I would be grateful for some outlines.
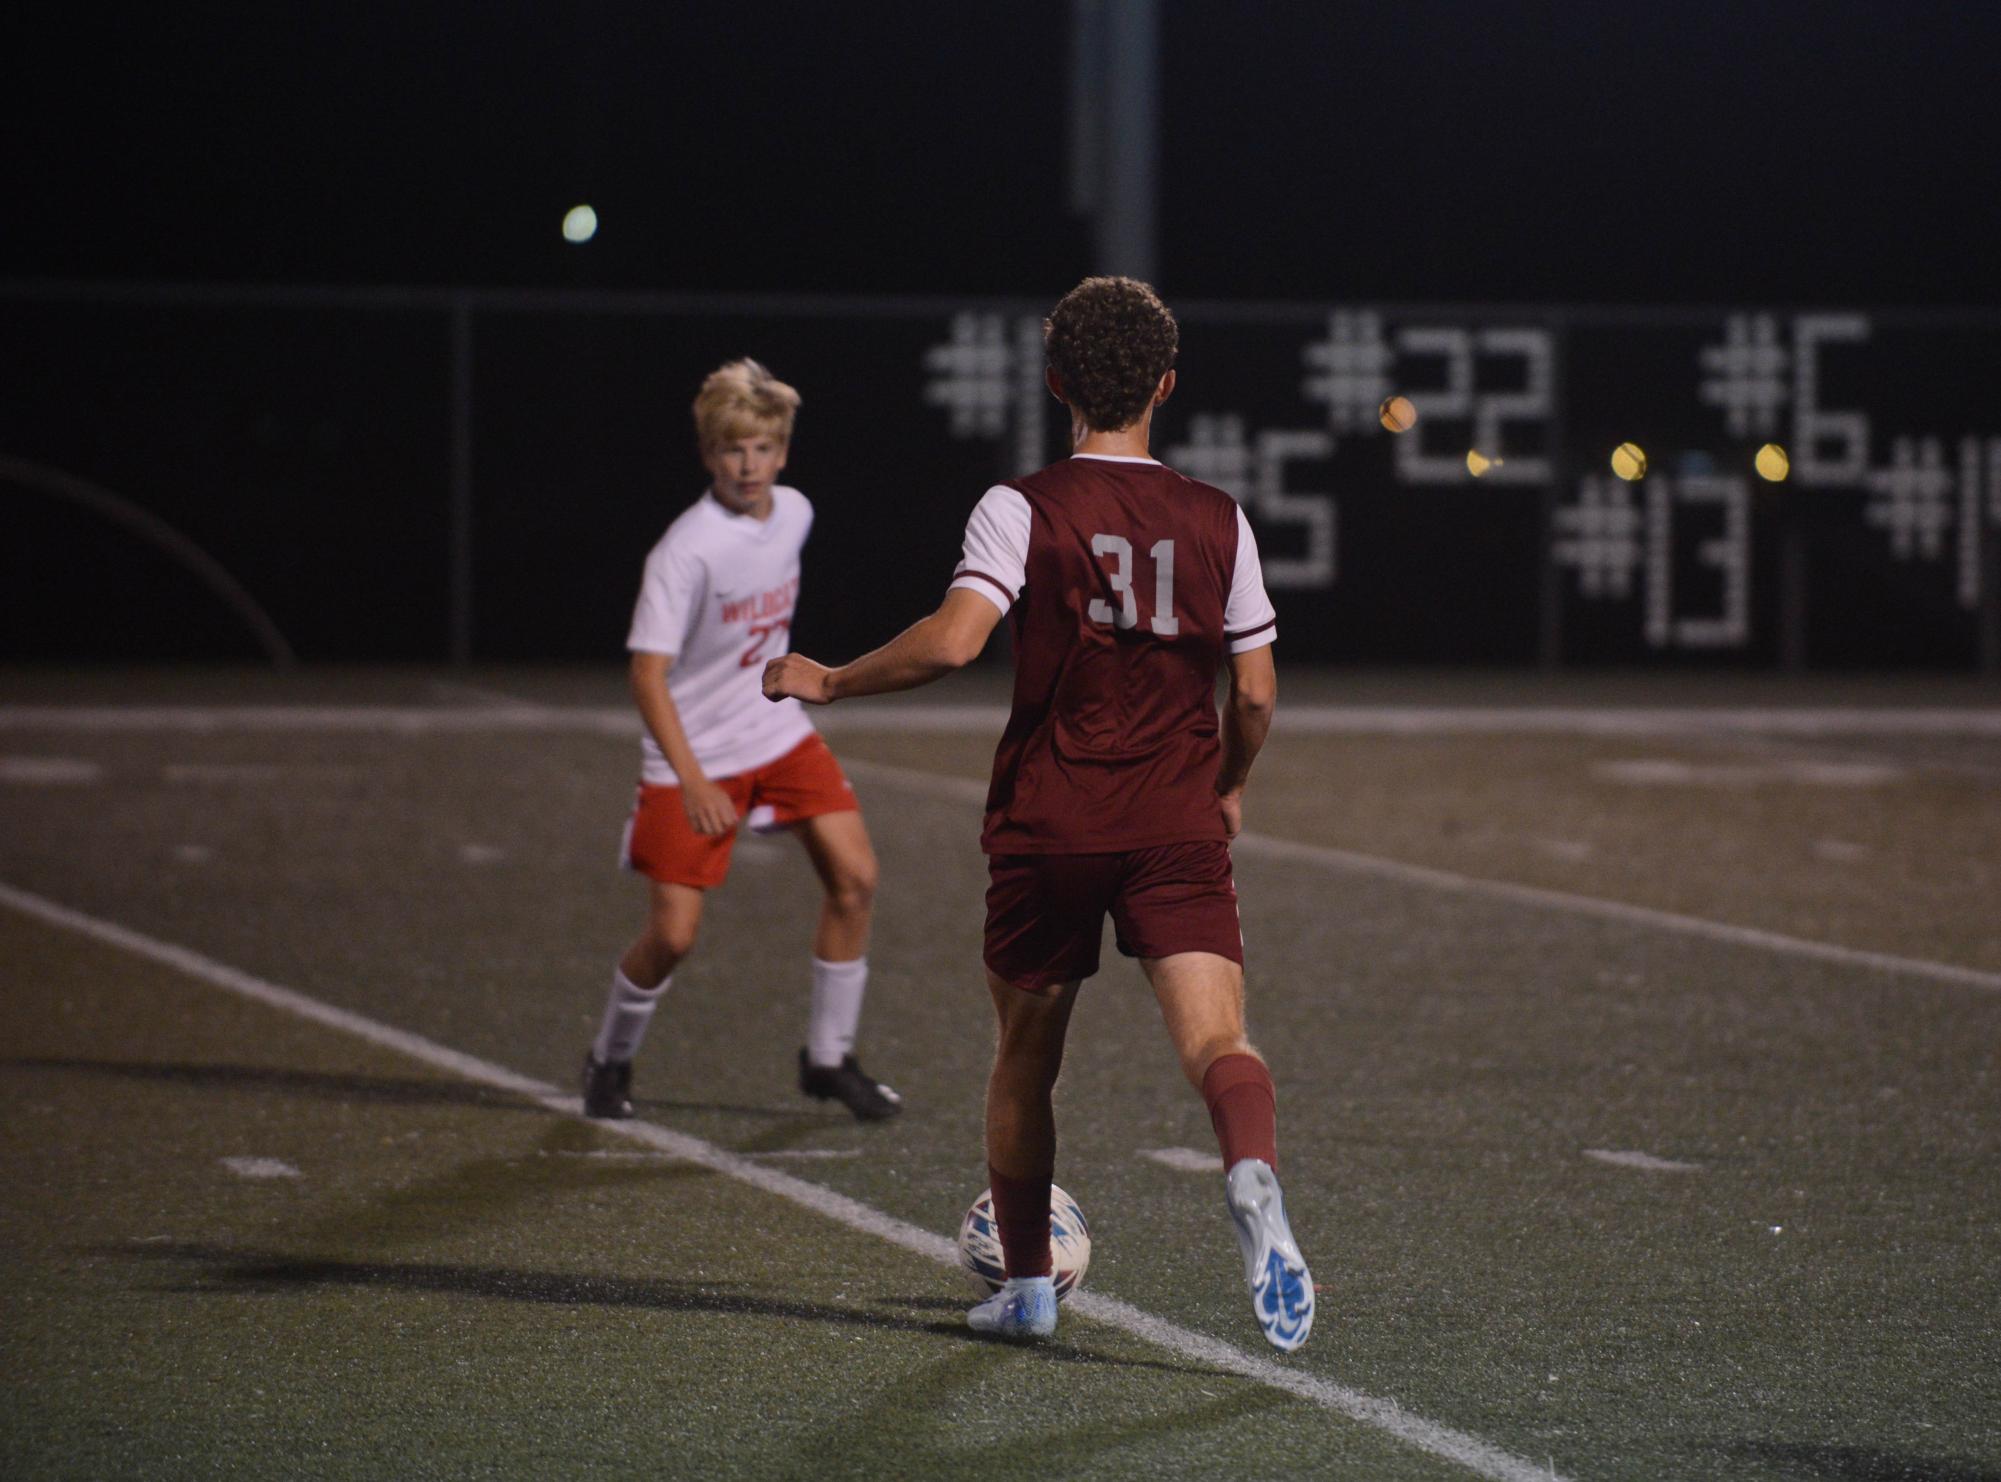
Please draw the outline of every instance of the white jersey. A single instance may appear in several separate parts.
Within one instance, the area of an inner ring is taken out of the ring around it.
[[[648,556],[627,645],[630,651],[669,655],[668,689],[697,760],[709,778],[733,776],[776,760],[814,732],[799,700],[766,701],[761,689],[765,662],[789,652],[790,628],[800,584],[800,553],[813,524],[813,507],[803,494],[789,486],[774,486],[768,519],[733,514],[708,493],[676,518]],[[644,736],[642,779],[649,784],[674,785],[679,781],[653,736]]]

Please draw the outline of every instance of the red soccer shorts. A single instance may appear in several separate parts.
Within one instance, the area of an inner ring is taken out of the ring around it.
[[[754,809],[771,808],[771,826],[782,827],[820,815],[859,810],[856,797],[832,752],[816,732],[773,763],[714,781],[730,797],[739,817],[739,828],[718,836],[699,835],[688,821],[679,786],[642,784],[626,831],[623,865],[658,882],[708,889],[725,880],[737,833]]]
[[[984,959],[990,972],[1019,988],[1038,989],[1088,978],[1098,970],[1104,916],[1109,911],[1114,921],[1118,950],[1131,957],[1160,958],[1184,952],[1207,952],[1243,964],[1243,947],[1228,844],[1211,840],[1165,845],[1122,853],[993,856],[990,860]]]

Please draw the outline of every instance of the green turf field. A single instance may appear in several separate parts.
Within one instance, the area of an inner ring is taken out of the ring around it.
[[[1059,1177],[1093,1220],[1094,1268],[1053,1345],[1022,1349],[975,1340],[960,1322],[971,1291],[937,1256],[983,1178],[979,1106],[991,1032],[978,963],[984,866],[975,842],[993,676],[828,715],[884,861],[864,1059],[907,1097],[902,1120],[865,1129],[795,1093],[814,884],[789,840],[746,840],[638,1064],[642,1125],[610,1128],[573,1115],[574,1074],[639,895],[613,865],[637,755],[617,673],[342,673],[282,677],[221,673],[0,674],[0,1254],[0,1476],[1165,1477],[1216,1465],[1226,1477],[2001,1479],[2001,693],[1951,681],[1821,683],[1286,676],[1280,726],[1254,780],[1237,870],[1250,957],[1252,1029],[1277,1075],[1288,1206],[1322,1289],[1314,1340],[1293,1359],[1268,1358],[1249,1314],[1217,1174],[1177,1166],[1215,1147],[1135,970],[1111,957],[1080,1003],[1060,1098]]]

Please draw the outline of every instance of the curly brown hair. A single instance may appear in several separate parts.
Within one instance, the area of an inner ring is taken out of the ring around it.
[[[1114,432],[1132,426],[1146,411],[1162,377],[1172,368],[1178,349],[1178,325],[1172,313],[1148,284],[1128,277],[1088,277],[1060,300],[1043,324],[1047,361],[1060,377],[1066,397],[1093,431]]]

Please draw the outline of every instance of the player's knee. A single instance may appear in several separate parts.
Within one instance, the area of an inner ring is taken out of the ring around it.
[[[852,917],[866,915],[871,911],[878,883],[878,867],[872,858],[863,863],[843,868],[828,887],[828,900],[835,910],[846,916]]]
[[[1052,1053],[1044,1046],[1017,1046],[1011,1052],[1005,1045],[997,1058],[991,1081],[992,1086],[1012,1096],[1046,1099],[1052,1094],[1061,1069],[1062,1058],[1060,1052]]]
[[[661,967],[661,977],[672,972],[693,950],[698,932],[697,923],[671,920],[657,920],[653,923],[649,942],[655,962]]]
[[[1042,1027],[1017,1024],[1003,1027],[998,1039],[994,1075],[1023,1091],[1046,1093],[1052,1089],[1060,1073],[1064,1047],[1062,1033],[1053,1033]]]
[[[1202,1087],[1206,1074],[1215,1061],[1229,1055],[1254,1053],[1246,1037],[1241,1034],[1228,1034],[1208,1037],[1181,1048],[1181,1064],[1186,1077],[1198,1090]]]

